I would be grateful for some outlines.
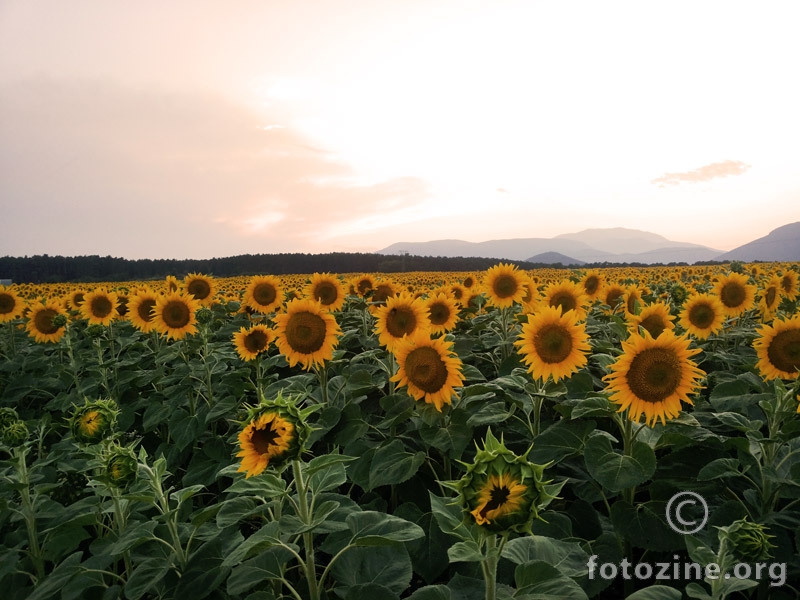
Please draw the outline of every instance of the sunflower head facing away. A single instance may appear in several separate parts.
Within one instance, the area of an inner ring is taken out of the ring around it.
[[[117,488],[122,489],[126,488],[136,481],[138,468],[138,461],[136,456],[131,448],[124,446],[114,445],[106,453],[105,461],[102,479],[111,486]]]
[[[240,450],[236,456],[242,459],[238,472],[246,472],[246,479],[262,473],[270,464],[275,467],[300,457],[312,429],[308,424],[308,417],[316,407],[300,409],[295,398],[290,397],[284,398],[280,393],[276,398],[248,408],[246,420],[240,425],[244,426],[238,436]]]
[[[551,376],[556,383],[561,379],[570,377],[587,363],[587,355],[590,349],[584,323],[578,323],[579,313],[571,310],[562,315],[560,307],[542,305],[537,313],[528,315],[528,322],[523,324],[519,338],[515,343],[533,378],[545,380]]]
[[[757,367],[763,379],[768,380],[779,379],[797,379],[800,368],[800,314],[788,319],[777,319],[770,325],[763,325],[759,328],[757,338],[752,342],[758,358]]]
[[[239,331],[233,334],[232,342],[242,360],[253,360],[262,353],[267,351],[275,336],[274,332],[265,326],[257,324],[249,328],[245,327],[241,327]]]
[[[543,473],[547,465],[538,465],[527,461],[527,452],[519,457],[493,436],[490,428],[486,435],[483,449],[478,449],[473,463],[465,465],[467,469],[463,477],[455,482],[444,482],[448,487],[457,491],[466,521],[474,523],[489,532],[498,533],[513,531],[520,533],[530,533],[531,525],[541,512],[555,497],[560,485],[552,486],[543,480]]]
[[[86,400],[83,406],[75,406],[68,421],[73,438],[80,444],[95,444],[112,435],[119,411],[115,402],[110,399],[100,399],[92,401]]]
[[[610,400],[619,405],[618,413],[627,410],[628,418],[639,423],[642,415],[651,428],[658,419],[665,425],[666,420],[678,417],[681,410],[681,401],[692,404],[689,396],[700,389],[700,381],[705,375],[690,358],[701,351],[689,348],[690,340],[686,337],[678,337],[670,330],[666,330],[655,339],[646,332],[644,336],[633,334],[627,340],[622,342],[623,353],[611,367],[612,372],[604,377],[611,395]]]
[[[334,316],[318,302],[310,299],[295,299],[288,303],[284,312],[275,316],[276,330],[276,345],[292,367],[299,363],[307,370],[315,365],[322,365],[333,358],[333,351],[337,344],[341,330]]]
[[[499,308],[508,308],[516,304],[520,304],[527,293],[522,274],[515,265],[501,263],[488,269],[484,275],[483,288],[491,304]]]

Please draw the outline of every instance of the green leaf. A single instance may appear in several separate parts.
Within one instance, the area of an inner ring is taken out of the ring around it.
[[[260,551],[258,555],[246,561],[232,570],[227,580],[227,593],[234,596],[244,593],[265,580],[282,577],[282,567],[292,556],[288,549],[276,546]]]
[[[569,577],[582,577],[586,574],[589,557],[577,542],[568,542],[540,536],[527,536],[514,539],[508,542],[503,549],[502,553],[503,557],[518,565],[537,560],[544,562],[554,567],[561,573]]]
[[[484,558],[481,552],[481,549],[477,542],[471,540],[466,541],[461,541],[457,542],[450,547],[447,552],[450,563],[457,562],[480,562]]]
[[[411,556],[414,572],[423,578],[426,582],[431,583],[437,580],[448,567],[447,549],[452,543],[450,537],[442,532],[436,522],[431,512],[423,513],[418,506],[410,501],[399,506],[395,511],[395,515],[417,524],[423,529],[425,535],[421,538],[407,543],[406,546]]]
[[[171,493],[170,495],[170,499],[179,503],[177,504],[181,504],[201,490],[205,488],[205,485],[201,484],[196,484]]]
[[[374,600],[378,599],[383,600],[399,600],[400,596],[386,586],[374,583],[352,585],[348,588],[344,600]]]
[[[452,499],[439,497],[429,492],[429,496],[431,504],[431,509],[436,522],[443,533],[454,536],[462,540],[477,540],[474,530],[463,523],[463,516],[461,507]]]
[[[346,522],[353,535],[351,542],[354,546],[370,546],[396,544],[412,541],[425,536],[422,528],[415,524],[393,515],[375,511],[364,511],[350,514],[346,517]]]
[[[80,565],[83,552],[79,551],[70,555],[55,568],[36,588],[26,600],[44,600],[58,593],[74,576],[80,572]]]
[[[740,475],[738,470],[739,460],[732,458],[720,458],[710,462],[701,469],[697,476],[698,481],[705,481],[727,477],[731,477]]]
[[[698,583],[690,583],[686,586],[685,591],[686,595],[690,598],[693,598],[699,600],[712,600],[712,596]]]
[[[279,525],[278,521],[272,521],[262,526],[259,530],[235,547],[225,558],[222,563],[222,567],[232,567],[236,565],[257,553],[281,545]],[[290,547],[296,549],[295,545]]]
[[[399,440],[395,439],[388,444],[377,449],[372,459],[369,475],[369,491],[383,485],[398,484],[408,480],[416,473],[425,460],[425,452],[410,453],[406,451],[403,443]]]
[[[505,402],[492,402],[484,405],[470,416],[466,424],[473,427],[477,426],[502,422],[506,420],[511,416],[506,407]]]
[[[452,600],[453,597],[449,588],[444,585],[430,585],[417,589],[407,600]]]
[[[245,494],[259,496],[266,498],[274,498],[279,497],[285,492],[286,484],[282,479],[270,473],[262,473],[258,475],[250,478],[242,477],[225,490],[227,494]]]
[[[518,590],[516,595],[523,596],[528,600],[588,600],[588,596],[576,582],[560,573],[557,569],[543,561],[533,561],[518,566],[515,570],[515,580]]]
[[[681,592],[677,589],[662,585],[654,585],[647,588],[641,589],[628,596],[626,600],[681,600],[682,596]]]
[[[353,548],[341,555],[331,568],[331,574],[338,584],[335,590],[338,595],[346,595],[350,587],[372,583],[384,586],[396,594],[402,593],[409,585],[412,575],[412,567],[410,557],[404,547],[400,545],[376,547],[361,547]]]
[[[346,473],[343,461],[338,461],[326,465],[314,471],[310,477],[309,482],[310,488],[316,493],[332,490],[346,483],[347,479]]]
[[[653,501],[638,503],[634,506],[621,500],[617,500],[611,507],[611,519],[616,530],[633,545],[645,549],[657,551],[674,551],[683,547],[683,536],[675,532],[666,522],[666,503],[661,501]]]
[[[125,584],[124,590],[125,596],[128,600],[138,600],[166,576],[170,569],[170,562],[161,557],[145,558],[134,568],[133,572]]]
[[[537,464],[557,463],[565,458],[582,452],[586,439],[596,426],[596,422],[589,420],[572,421],[560,420],[543,431],[540,435],[535,438],[533,447],[528,456],[529,460]]]
[[[146,521],[133,524],[129,522],[128,526],[120,537],[106,549],[107,553],[113,556],[117,556],[130,549],[138,545],[155,538],[154,531],[157,525],[156,521]]]
[[[638,485],[650,479],[655,471],[656,467],[656,459],[653,449],[647,444],[637,441],[633,442],[630,456],[626,456],[614,450],[608,437],[601,435],[595,435],[586,442],[584,455],[587,468],[592,477],[608,490],[613,491],[618,491]]]

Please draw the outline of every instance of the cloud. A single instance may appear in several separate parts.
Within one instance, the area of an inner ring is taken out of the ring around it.
[[[651,183],[661,187],[668,185],[678,185],[683,182],[689,182],[694,183],[706,181],[716,178],[740,175],[746,172],[751,166],[739,161],[726,160],[726,161],[710,164],[688,172],[672,173],[666,173],[662,176],[652,180]]]
[[[412,177],[364,184],[349,165],[339,161],[290,126],[262,128],[264,123],[275,123],[214,95],[135,89],[100,80],[70,82],[42,79],[0,84],[0,195],[4,200],[4,234],[0,239],[0,254],[95,254],[142,258],[204,258],[244,253],[325,252],[331,248],[325,242],[353,229],[351,224],[372,218],[376,228],[415,207],[421,210],[429,196],[426,182]]]

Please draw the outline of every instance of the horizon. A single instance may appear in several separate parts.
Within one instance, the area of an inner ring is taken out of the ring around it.
[[[800,16],[800,4],[754,6],[681,1],[660,7],[627,0],[613,5],[544,3],[504,0],[489,5],[452,0],[393,2],[354,0],[346,12],[333,0],[281,5],[248,0],[229,6],[204,1],[142,2],[135,5],[83,0],[73,2],[8,0],[0,5],[0,182],[5,228],[0,240],[0,256],[100,256],[180,260],[248,254],[376,252],[395,244],[457,239],[474,243],[503,239],[556,237],[589,229],[629,228],[726,252],[799,220],[800,190],[800,119],[795,118],[800,94],[790,77],[800,45],[792,27]]]

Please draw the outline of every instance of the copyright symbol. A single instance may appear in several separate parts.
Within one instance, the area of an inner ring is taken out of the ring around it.
[[[679,492],[671,497],[666,507],[666,518],[669,525],[675,532],[684,535],[695,533],[704,527],[708,519],[709,513],[707,504],[703,497],[694,492],[685,491],[687,492]],[[692,510],[686,507],[694,507],[699,504],[702,506],[702,519],[685,518],[687,515],[696,516],[699,509]]]

